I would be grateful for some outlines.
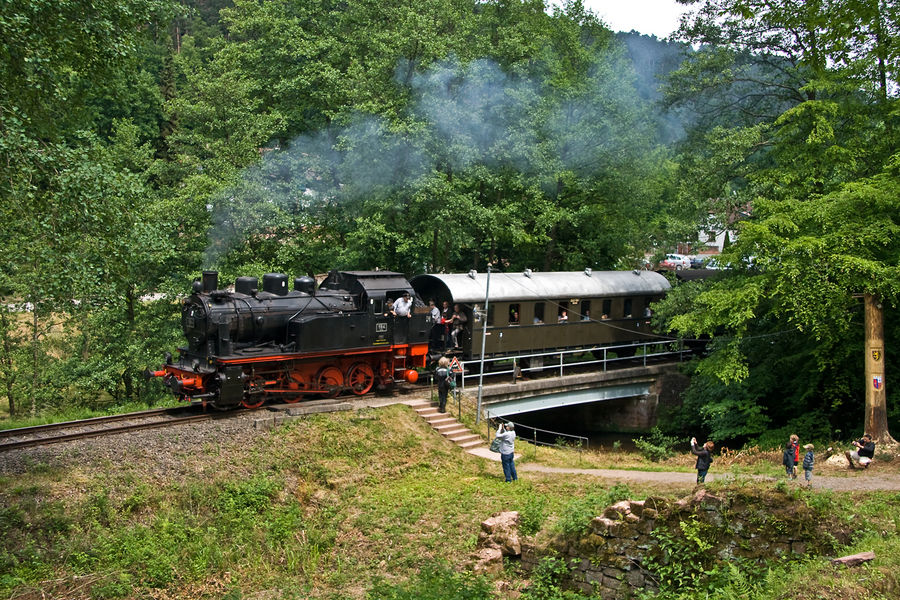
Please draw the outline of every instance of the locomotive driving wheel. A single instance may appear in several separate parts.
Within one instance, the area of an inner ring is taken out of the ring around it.
[[[298,372],[286,374],[282,377],[281,386],[285,391],[281,395],[281,400],[286,403],[295,403],[299,401],[304,397],[305,390],[310,389],[305,377]]]
[[[372,388],[374,384],[375,378],[374,372],[372,368],[368,363],[360,362],[355,364],[348,370],[347,383],[353,393],[357,395],[363,395],[369,392]]]
[[[316,377],[316,384],[318,389],[323,390],[323,397],[333,398],[337,396],[343,388],[344,382],[344,377],[340,370],[334,366],[328,366],[321,368]]]
[[[254,409],[260,407],[265,401],[267,395],[265,389],[265,378],[257,376],[251,378],[245,390],[241,404],[248,409]]]

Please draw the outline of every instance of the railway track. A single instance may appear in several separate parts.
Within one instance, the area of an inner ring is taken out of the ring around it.
[[[198,413],[199,405],[187,405],[181,407],[157,409],[58,423],[4,430],[0,430],[0,453],[11,450],[33,447],[103,436],[191,423],[245,414],[243,410],[222,412]],[[317,400],[295,404],[269,405],[270,410],[288,410],[292,407],[346,402],[346,396],[333,399]],[[548,365],[533,372],[527,369],[523,374],[530,378],[553,377],[557,367]],[[512,375],[485,372],[485,385],[509,380]],[[597,370],[592,365],[578,367],[566,366],[567,374]],[[430,379],[421,382],[428,386],[432,385]],[[649,362],[666,362],[656,359]],[[632,365],[628,362],[621,367]],[[467,385],[473,386],[474,380]]]
[[[45,445],[108,435],[184,424],[227,416],[227,413],[210,413],[194,414],[193,407],[158,409],[65,422],[5,430],[0,431],[0,453],[11,450]]]

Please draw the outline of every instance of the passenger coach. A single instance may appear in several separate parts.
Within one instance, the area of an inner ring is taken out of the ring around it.
[[[485,324],[484,311],[488,274],[472,271],[467,274],[430,274],[414,277],[410,283],[423,301],[434,300],[439,307],[446,299],[452,306],[458,304],[468,317],[467,329],[461,343],[460,357],[469,360],[481,357],[483,332],[485,357],[489,357],[572,348],[634,344],[655,338],[650,330],[650,304],[664,296],[671,286],[665,277],[652,271],[594,271],[587,269],[580,272],[551,272],[491,273],[488,308]],[[634,355],[635,347],[616,350],[619,356]]]

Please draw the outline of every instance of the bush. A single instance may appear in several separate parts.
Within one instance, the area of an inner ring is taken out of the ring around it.
[[[673,449],[677,442],[677,438],[670,436],[664,435],[658,427],[654,427],[647,438],[642,437],[634,440],[635,445],[642,456],[653,462],[659,462],[673,456],[675,453]]]

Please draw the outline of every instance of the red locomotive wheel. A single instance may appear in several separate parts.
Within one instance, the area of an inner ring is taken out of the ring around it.
[[[347,383],[353,393],[357,395],[363,395],[367,393],[372,389],[375,379],[374,372],[371,366],[366,363],[361,362],[355,364],[349,369],[347,377]]]
[[[341,372],[337,367],[332,366],[328,366],[321,369],[316,377],[317,388],[323,390],[323,396],[333,398],[337,396],[343,388],[344,382],[344,378]]]
[[[301,400],[304,395],[304,391],[308,389],[308,386],[304,377],[298,373],[292,373],[284,379],[283,387],[289,391],[283,394],[282,395],[282,401],[286,403],[295,403]]]

